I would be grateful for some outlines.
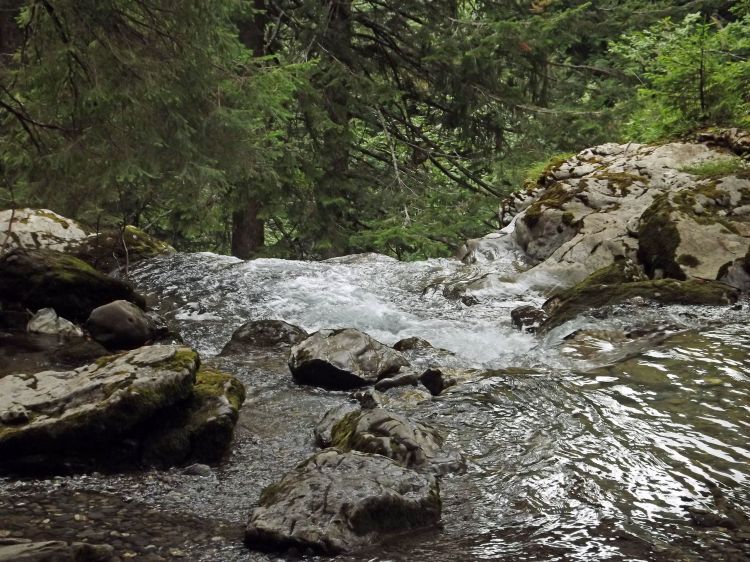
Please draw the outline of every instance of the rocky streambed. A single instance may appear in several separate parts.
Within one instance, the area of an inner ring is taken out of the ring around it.
[[[266,560],[334,556],[342,560],[745,560],[750,558],[750,408],[750,335],[744,271],[749,240],[744,233],[744,190],[750,188],[742,158],[742,133],[730,131],[687,143],[649,147],[609,145],[593,148],[549,168],[527,194],[512,201],[514,221],[503,231],[469,243],[463,259],[406,263],[370,254],[317,262],[236,259],[210,254],[167,254],[130,265],[128,278],[165,324],[161,343],[96,362],[61,350],[59,335],[44,344],[7,332],[2,350],[0,387],[42,380],[33,366],[59,369],[66,361],[89,365],[73,375],[95,382],[110,368],[119,392],[127,393],[117,376],[137,381],[139,369],[184,372],[184,394],[170,392],[169,423],[147,415],[140,424],[117,423],[73,455],[116,461],[87,466],[65,463],[66,472],[38,459],[48,448],[24,449],[49,474],[19,474],[17,467],[0,479],[0,549],[62,549],[70,559]],[[194,445],[213,441],[204,435],[191,439],[214,415],[197,415],[208,396],[198,390],[201,370],[215,389],[217,373],[226,373],[212,397],[239,410],[227,413],[234,434],[219,457],[199,457]],[[52,399],[28,405],[2,431],[45,422],[53,414]],[[174,368],[169,357],[195,353],[200,365]],[[4,545],[15,536],[35,543]],[[231,381],[243,384],[244,404],[236,391]]]

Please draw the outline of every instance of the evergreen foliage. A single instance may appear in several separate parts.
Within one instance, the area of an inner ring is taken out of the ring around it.
[[[594,143],[624,139],[650,141],[714,124],[748,126],[750,3],[718,0],[645,1],[531,0],[511,3],[471,0],[187,0],[2,0],[0,7],[0,206],[45,206],[93,225],[134,223],[183,249],[232,250],[236,255],[314,258],[363,251],[379,251],[405,259],[447,255],[466,238],[479,236],[498,226],[497,210],[502,199],[556,154],[575,152]]]

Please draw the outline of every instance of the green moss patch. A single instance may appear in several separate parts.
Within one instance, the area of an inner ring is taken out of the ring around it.
[[[680,168],[681,172],[687,173],[702,179],[716,179],[732,175],[743,177],[750,177],[750,167],[744,159],[739,157],[735,157],[717,160],[713,160],[690,166]]]

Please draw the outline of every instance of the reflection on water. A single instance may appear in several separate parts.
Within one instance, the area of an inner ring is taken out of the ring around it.
[[[344,560],[741,560],[750,558],[750,524],[743,517],[750,509],[750,335],[743,310],[647,307],[602,319],[581,318],[542,339],[520,334],[509,325],[509,310],[523,303],[539,304],[545,297],[512,285],[513,263],[489,264],[504,282],[483,284],[473,292],[480,304],[470,306],[443,296],[443,288],[489,272],[443,259],[409,264],[374,258],[324,263],[261,260],[245,263],[229,258],[201,254],[168,256],[137,267],[132,275],[141,288],[161,295],[162,312],[175,319],[186,341],[208,356],[217,353],[237,326],[248,319],[276,318],[313,330],[352,325],[387,343],[417,335],[455,353],[453,364],[487,368],[525,367],[532,375],[495,373],[453,389],[430,402],[409,406],[409,415],[436,425],[446,434],[448,446],[460,449],[468,460],[468,473],[445,478],[441,484],[444,509],[443,530],[413,537]],[[140,476],[65,478],[68,488],[122,490],[166,511],[188,511],[202,517],[244,524],[262,488],[314,451],[311,425],[326,409],[347,399],[345,394],[294,386],[285,365],[285,357],[268,354],[247,359],[216,359],[219,365],[236,373],[248,387],[248,401],[244,407],[231,461],[216,471],[215,482],[198,484],[174,470],[153,478]],[[220,551],[207,545],[192,552],[196,560],[269,560],[236,544]],[[597,328],[594,343],[563,339],[574,330]],[[629,330],[636,320],[645,335],[641,338],[611,337]],[[725,527],[706,526],[711,514]],[[0,488],[12,492],[16,484],[5,481]],[[433,359],[445,363],[444,354]]]

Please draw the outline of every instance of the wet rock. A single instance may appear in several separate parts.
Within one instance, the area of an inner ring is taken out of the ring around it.
[[[386,456],[407,467],[431,470],[439,475],[464,469],[465,465],[460,455],[455,452],[443,450],[443,439],[437,430],[425,424],[412,421],[402,415],[380,408],[349,412],[343,415],[331,428],[331,446],[343,451],[356,451]]]
[[[335,407],[327,411],[314,427],[314,432],[316,444],[322,448],[331,447],[333,442],[332,436],[332,432],[335,425],[348,414],[360,410],[360,407],[355,403],[349,402]]]
[[[241,406],[245,398],[245,389],[241,382],[232,375],[204,366],[197,372],[191,396],[160,413],[148,422],[149,427],[144,430],[143,460],[146,464],[159,467],[165,467],[195,461],[202,463],[217,463],[228,453]]]
[[[55,463],[55,459],[74,457],[89,458],[108,454],[106,447],[127,435],[128,431],[148,421],[158,412],[191,396],[199,362],[197,354],[190,349],[173,346],[151,346],[116,356],[105,358],[87,367],[68,372],[49,371],[33,374],[15,374],[0,378],[0,417],[20,406],[28,410],[29,418],[25,423],[0,424],[0,469],[7,470]]]
[[[81,542],[69,543],[58,541],[33,542],[17,541],[13,545],[13,541],[4,540],[0,545],[0,562],[115,562],[116,558],[114,549],[108,545],[95,545]]]
[[[61,316],[78,321],[84,321],[94,308],[119,299],[142,303],[142,299],[124,282],[105,276],[77,258],[62,253],[46,250],[21,251],[16,250],[0,258],[0,301],[7,303],[17,303],[33,310],[52,308]]]
[[[393,345],[394,349],[401,352],[405,351],[427,349],[432,349],[433,347],[431,343],[421,338],[415,337],[408,337],[400,340]]]
[[[416,386],[419,382],[419,373],[412,371],[393,376],[388,378],[382,379],[375,384],[374,388],[378,391],[384,391],[393,388],[405,386]]]
[[[308,338],[309,334],[298,327],[279,320],[248,321],[234,332],[231,339],[222,350],[220,355],[240,354],[254,348],[274,347],[280,345],[294,345]]]
[[[66,251],[91,265],[99,271],[107,272],[117,269],[122,270],[139,261],[157,256],[171,253],[175,251],[170,245],[153,237],[135,226],[128,225],[123,229],[107,229],[101,232],[91,234],[77,243],[68,247]]]
[[[715,305],[727,305],[735,303],[739,297],[739,290],[723,283],[715,281],[691,279],[684,281],[665,279],[625,282],[607,282],[611,279],[619,278],[617,273],[612,272],[618,267],[618,262],[593,274],[587,279],[570,289],[564,291],[545,302],[543,309],[550,315],[540,328],[540,332],[545,332],[568,321],[580,314],[599,308],[626,302],[636,299],[644,299],[664,304]]]
[[[531,333],[535,333],[546,319],[548,315],[541,309],[528,304],[511,310],[511,320],[514,327],[519,330]]]
[[[311,549],[328,555],[373,545],[400,534],[437,525],[440,519],[441,505],[437,483],[433,476],[419,473],[403,467],[386,457],[355,452],[343,453],[335,449],[326,449],[306,461],[263,492],[258,506],[253,512],[246,530],[245,541],[249,547],[264,550]]]
[[[420,377],[420,381],[429,391],[433,396],[437,396],[441,394],[447,389],[456,385],[476,380],[481,378],[489,372],[473,369],[459,369],[440,367],[431,367],[423,372]]]
[[[42,334],[53,335],[82,337],[83,333],[81,329],[76,326],[71,322],[58,316],[53,308],[45,308],[40,310],[28,321],[27,329],[29,332]]]
[[[126,349],[133,349],[144,345],[151,337],[151,323],[147,315],[138,307],[130,302],[123,300],[118,300],[96,308],[92,311],[87,320],[85,326],[94,339],[109,349],[115,350]]]
[[[203,464],[199,463],[195,463],[184,468],[182,472],[186,475],[204,477],[209,477],[213,476],[213,472],[210,466]]]
[[[408,366],[406,359],[399,353],[375,340],[366,334],[354,329],[342,329],[340,330],[325,330],[317,332],[291,349],[289,366],[296,382],[331,389],[349,389],[368,385],[397,372],[401,367]]]

